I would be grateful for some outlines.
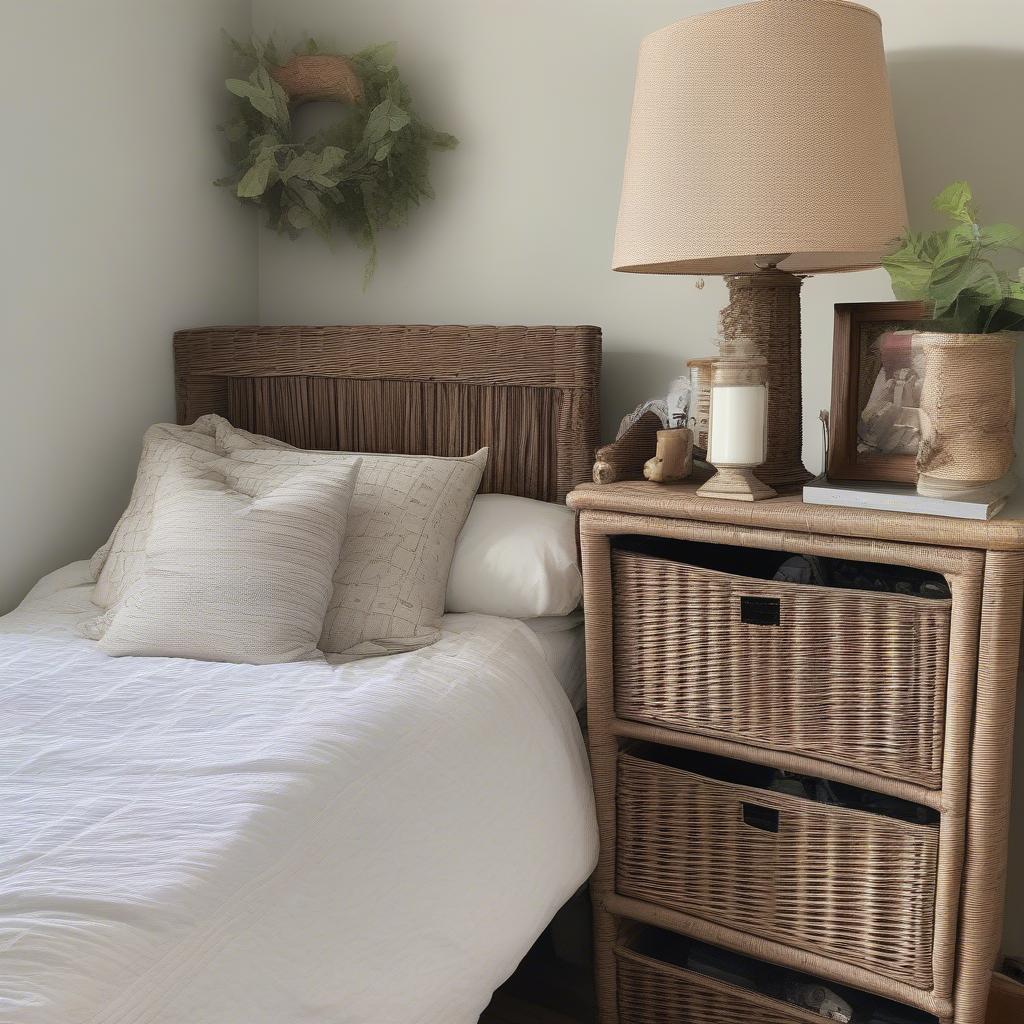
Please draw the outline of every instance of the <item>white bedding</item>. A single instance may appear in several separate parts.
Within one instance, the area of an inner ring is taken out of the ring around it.
[[[582,712],[586,703],[585,633],[582,611],[565,616],[521,620],[532,631],[548,664],[576,712]]]
[[[575,716],[528,629],[510,620],[470,615],[446,616],[442,641],[420,651],[348,664],[230,665],[163,659],[110,659],[75,634],[75,624],[90,615],[88,573],[80,563],[43,580],[18,610],[0,620],[0,1023],[17,1024],[474,1024],[495,986],[508,975],[556,910],[589,875],[597,853],[589,772]]]

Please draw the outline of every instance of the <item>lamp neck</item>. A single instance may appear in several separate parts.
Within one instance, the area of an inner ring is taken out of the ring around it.
[[[767,254],[756,256],[752,259],[755,265],[759,270],[775,270],[778,264],[791,255],[791,253],[783,253],[779,254]]]
[[[785,270],[781,270],[776,267],[766,267],[753,271],[736,273],[724,276],[726,281],[731,287],[735,285],[741,288],[754,288],[758,289],[773,288],[800,288],[805,275],[798,275]]]

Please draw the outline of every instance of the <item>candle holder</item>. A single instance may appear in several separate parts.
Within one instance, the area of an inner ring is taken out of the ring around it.
[[[765,382],[766,359],[758,351],[753,341],[744,336],[721,342],[722,358],[714,362],[711,392],[709,435],[707,460],[716,470],[715,475],[697,490],[701,496],[733,500],[752,501],[774,497],[777,491],[756,477],[754,469],[764,463],[767,453],[767,388]]]

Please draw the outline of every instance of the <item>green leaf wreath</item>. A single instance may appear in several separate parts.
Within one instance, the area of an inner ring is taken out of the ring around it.
[[[368,281],[376,264],[376,241],[379,230],[404,225],[413,207],[434,194],[429,181],[429,154],[432,149],[454,149],[456,137],[436,130],[420,120],[412,108],[411,97],[396,68],[394,43],[376,46],[347,57],[361,82],[364,101],[347,107],[340,121],[300,142],[295,138],[288,95],[271,75],[271,70],[284,64],[273,41],[244,44],[229,39],[243,76],[226,79],[226,87],[236,99],[234,115],[220,127],[229,144],[234,170],[214,184],[231,188],[242,203],[265,209],[268,227],[295,238],[308,227],[327,239],[339,226],[370,253],[366,273]],[[324,53],[313,40],[294,52],[308,54]]]

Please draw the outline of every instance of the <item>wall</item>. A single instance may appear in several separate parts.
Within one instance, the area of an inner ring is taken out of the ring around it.
[[[687,357],[713,353],[718,311],[727,297],[722,281],[709,278],[701,291],[693,279],[614,274],[609,269],[638,41],[645,33],[687,15],[726,4],[712,0],[558,0],[431,0],[352,0],[341,8],[332,0],[254,0],[254,25],[288,40],[310,31],[348,50],[389,38],[399,42],[399,62],[424,116],[461,137],[460,149],[433,158],[437,200],[421,209],[407,228],[383,240],[379,273],[365,294],[361,282],[361,254],[342,244],[333,253],[316,237],[295,242],[261,233],[260,313],[264,322],[584,322],[602,325],[605,335],[605,432],[636,402],[660,392]],[[929,197],[958,175],[971,179],[993,219],[1024,219],[1024,194],[1016,187],[1024,140],[1007,126],[1009,97],[1019,92],[1024,51],[992,50],[994,42],[1024,37],[1024,6],[1013,0],[979,0],[964,19],[961,5],[930,0],[874,0],[885,27],[911,214],[916,224],[930,221]],[[804,287],[806,460],[815,469],[821,462],[816,411],[828,406],[833,302],[892,298],[884,271],[814,277]]]
[[[593,323],[604,327],[604,432],[640,400],[661,393],[686,358],[713,352],[717,313],[727,297],[722,282],[709,278],[701,291],[693,280],[613,274],[609,269],[637,46],[642,35],[685,16],[721,5],[713,0],[431,0],[349,0],[254,0],[254,22],[259,32],[277,30],[283,42],[309,32],[346,51],[390,38],[399,42],[399,60],[424,116],[463,139],[458,151],[434,158],[437,200],[416,213],[413,224],[383,241],[379,272],[367,292],[361,288],[362,256],[343,244],[333,252],[315,237],[294,242],[260,233],[260,303],[263,322],[472,322]],[[1024,5],[1017,0],[867,0],[883,17],[911,219],[919,227],[933,224],[928,199],[949,181],[962,177],[972,182],[990,219],[1024,223],[1024,191],[1019,187],[1024,148],[1016,107],[1024,84]],[[817,411],[829,405],[833,302],[892,299],[884,271],[814,277],[804,287],[805,460],[810,469],[821,468]],[[1017,788],[1015,861],[1024,861],[1024,758]],[[1008,914],[1007,946],[1024,952],[1024,912]],[[1013,873],[1010,906],[1024,909],[1024,873]]]
[[[0,70],[0,88],[5,96],[4,155],[0,164],[3,230],[0,252],[0,433],[5,438],[0,459],[0,613],[13,605],[42,573],[92,552],[104,539],[127,501],[144,427],[156,420],[174,418],[170,337],[175,328],[213,322],[251,322],[257,315],[256,226],[252,218],[209,184],[224,168],[215,127],[224,104],[221,27],[246,35],[251,11],[247,0],[88,0],[7,0],[3,7],[8,43]]]

